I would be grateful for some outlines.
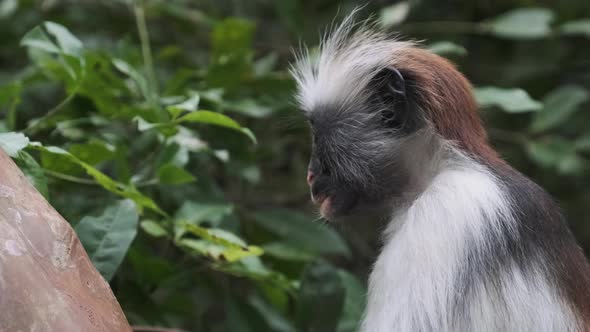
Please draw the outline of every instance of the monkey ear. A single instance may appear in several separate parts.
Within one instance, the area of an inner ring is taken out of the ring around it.
[[[384,69],[388,72],[387,75],[389,76],[387,80],[387,88],[389,92],[399,97],[406,98],[406,89],[405,80],[402,74],[396,69],[392,68],[393,69]]]
[[[407,131],[411,131],[412,128],[406,128],[413,124],[412,117],[410,110],[410,103],[407,92],[406,80],[400,71],[394,68],[387,68],[382,70],[374,77],[373,81],[375,85],[377,95],[377,99],[381,104],[381,116],[383,124],[389,128]]]

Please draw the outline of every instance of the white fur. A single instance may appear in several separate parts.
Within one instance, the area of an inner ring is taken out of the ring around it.
[[[395,59],[395,53],[413,44],[409,42],[403,42],[390,38],[384,33],[367,24],[357,26],[354,22],[354,12],[335,30],[327,33],[323,39],[317,56],[312,56],[307,49],[303,49],[291,71],[298,85],[297,99],[301,108],[305,111],[311,112],[323,105],[342,106],[349,107],[363,103],[365,97],[363,93],[371,78],[379,71],[392,65],[392,59]]]
[[[501,274],[499,293],[491,291],[482,284],[476,285],[464,312],[460,316],[452,315],[453,302],[459,291],[456,287],[457,278],[466,259],[467,245],[487,246],[491,237],[500,236],[502,228],[513,229],[514,223],[504,190],[492,174],[475,162],[460,158],[464,161],[446,165],[422,194],[407,207],[393,217],[385,234],[385,244],[370,277],[367,309],[361,330],[365,332],[418,331],[577,331],[576,321],[571,309],[565,304],[547,278],[542,265],[538,262],[530,262],[536,273],[527,279],[516,264]]]

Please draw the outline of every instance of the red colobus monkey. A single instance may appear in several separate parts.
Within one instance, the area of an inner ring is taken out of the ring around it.
[[[470,83],[446,60],[410,43],[391,39],[383,32],[369,25],[354,25],[352,15],[323,40],[316,57],[306,51],[299,56],[291,71],[298,84],[297,99],[312,127],[313,145],[308,177],[313,201],[318,204],[322,215],[331,220],[370,215],[383,210],[389,221],[383,235],[383,246],[370,275],[367,309],[360,329],[365,332],[421,331],[590,331],[590,268],[557,206],[544,190],[505,163],[489,145],[478,114]]]

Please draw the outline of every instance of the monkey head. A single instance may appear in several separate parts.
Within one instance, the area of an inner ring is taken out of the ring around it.
[[[448,61],[410,43],[399,41],[367,25],[355,26],[351,17],[322,41],[319,51],[315,56],[306,51],[299,55],[291,70],[298,87],[297,98],[299,106],[310,124],[313,141],[307,179],[314,203],[319,204],[321,215],[330,220],[357,214],[364,215],[373,210],[390,208],[404,196],[416,194],[427,184],[430,175],[434,174],[444,144],[450,145],[467,154],[481,155],[488,153],[484,130],[476,113],[476,106],[469,83]]]
[[[305,113],[311,128],[312,140],[312,149],[307,178],[311,191],[312,200],[319,205],[321,214],[329,219],[357,212],[363,208],[374,208],[385,203],[403,190],[409,180],[404,172],[399,172],[405,167],[401,155],[402,142],[409,139],[424,125],[414,108],[412,101],[406,90],[406,83],[402,73],[394,68],[386,68],[375,74],[365,88],[367,95],[365,100],[358,99],[346,105],[336,103],[319,105]]]

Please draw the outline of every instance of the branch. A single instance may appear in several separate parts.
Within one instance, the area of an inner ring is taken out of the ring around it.
[[[133,331],[136,331],[141,332],[139,331],[148,332],[188,332],[188,331],[180,329],[174,328],[170,328],[151,326],[147,326],[133,325],[132,328]]]

